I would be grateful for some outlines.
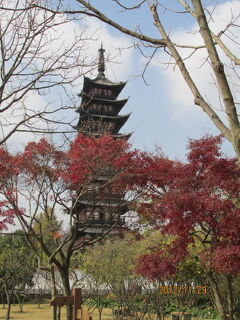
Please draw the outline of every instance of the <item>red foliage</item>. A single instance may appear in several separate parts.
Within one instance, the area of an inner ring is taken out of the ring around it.
[[[219,272],[222,273],[226,273],[239,274],[240,258],[240,245],[230,245],[232,244],[225,246],[220,246],[215,248],[213,257],[212,258],[212,264],[215,269]]]
[[[7,205],[7,201],[0,201],[0,232],[2,229],[6,229],[8,224],[14,224],[14,220],[13,220],[15,213],[13,210],[8,208]]]
[[[211,243],[212,260],[211,267],[218,271],[240,273],[239,263],[240,259],[240,211],[238,203],[240,188],[240,172],[237,160],[224,157],[220,150],[222,138],[209,136],[197,141],[191,140],[188,145],[189,152],[188,160],[185,164],[155,157],[149,167],[149,186],[145,195],[149,201],[140,206],[141,213],[148,218],[151,211],[151,223],[166,233],[177,235],[177,239],[172,247],[173,253],[178,248],[179,257],[184,258],[187,246],[194,238],[196,234],[201,236],[203,245],[206,241]],[[159,266],[158,275],[168,274],[166,265],[170,266],[167,259],[165,267],[163,257],[156,258],[156,251],[152,255],[153,270],[149,267],[151,263],[151,255],[148,255],[146,265],[146,256],[140,263],[138,270],[148,276],[157,274],[155,270],[158,260]]]
[[[51,201],[61,203],[71,201],[74,196],[82,190],[86,192],[88,186],[104,177],[102,184],[111,185],[111,188],[118,192],[126,191],[128,187],[134,183],[133,175],[139,174],[142,170],[140,159],[142,157],[139,152],[130,150],[130,146],[126,141],[113,139],[109,136],[103,136],[97,139],[79,134],[70,146],[69,150],[63,151],[59,151],[53,144],[49,143],[46,139],[42,139],[38,142],[30,142],[21,154],[14,156],[3,149],[0,149],[0,182],[1,186],[0,195],[4,201],[0,205],[0,215],[2,219],[0,228],[4,226],[7,222],[12,222],[11,217],[22,212],[18,204],[18,195],[28,189],[29,190],[28,199],[32,198],[33,201],[44,201],[44,206],[48,206]],[[43,208],[40,204],[39,208]]]
[[[167,278],[173,275],[177,272],[176,263],[174,256],[165,256],[164,252],[160,250],[161,251],[157,251],[150,254],[145,254],[140,257],[138,267],[137,265],[136,271],[137,273],[142,274],[149,278],[149,279],[160,278],[162,279]]]
[[[52,179],[58,179],[62,171],[65,164],[66,158],[65,153],[56,149],[54,145],[50,144],[46,139],[42,138],[39,142],[31,142],[26,145],[24,152],[20,156],[19,166],[21,167],[22,171],[29,174],[29,179],[33,180],[40,176],[47,176]]]
[[[92,179],[93,178],[107,172],[110,167],[116,169],[124,163],[127,158],[126,153],[128,146],[126,142],[121,140],[114,140],[109,136],[103,136],[97,139],[79,134],[72,144],[68,153],[69,165],[66,170],[64,174],[64,179],[70,183],[71,183],[73,187],[79,187],[88,177]]]
[[[67,155],[69,163],[66,169],[63,173],[64,180],[69,183],[69,186],[74,189],[78,189],[82,185],[88,184],[89,182],[102,176],[109,176],[110,178],[115,177],[111,180],[111,185],[120,192],[125,189],[127,185],[133,184],[136,181],[131,177],[136,175],[142,168],[139,159],[139,152],[130,150],[129,144],[125,141],[120,139],[116,140],[109,136],[103,136],[96,139],[79,134],[73,142]]]
[[[7,225],[14,223],[14,218],[15,214],[21,214],[20,210],[15,211],[9,203],[15,201],[15,191],[13,187],[14,181],[18,175],[20,171],[18,166],[19,162],[19,156],[14,156],[7,152],[4,148],[0,148],[0,188],[1,192],[0,211],[0,230],[6,229]]]

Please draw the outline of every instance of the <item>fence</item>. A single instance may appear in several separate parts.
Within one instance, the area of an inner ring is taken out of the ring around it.
[[[92,320],[92,316],[90,315],[88,311],[84,310],[81,308],[82,304],[82,300],[81,289],[79,288],[75,288],[74,287],[72,296],[55,296],[52,300],[50,305],[54,306],[58,308],[58,320],[60,320],[60,311],[62,306],[67,305],[73,305],[73,320]]]
[[[191,320],[191,314],[183,312],[172,312],[172,320]]]

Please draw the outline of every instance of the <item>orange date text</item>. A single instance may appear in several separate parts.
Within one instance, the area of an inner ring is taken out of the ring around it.
[[[202,286],[198,285],[200,286],[160,286],[160,294],[207,294],[207,288],[206,286]]]

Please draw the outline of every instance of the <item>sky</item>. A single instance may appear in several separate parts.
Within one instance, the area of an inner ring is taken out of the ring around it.
[[[144,75],[144,82],[141,75],[146,65],[146,60],[136,46],[136,41],[93,18],[89,18],[79,21],[74,21],[55,31],[59,33],[59,41],[70,41],[75,33],[80,33],[84,30],[94,40],[87,43],[85,47],[85,51],[88,61],[96,61],[100,44],[104,44],[106,60],[106,76],[113,81],[128,81],[119,98],[130,97],[121,114],[132,113],[121,132],[133,132],[130,142],[134,147],[151,151],[158,145],[167,156],[173,159],[184,159],[187,152],[186,147],[188,139],[197,139],[207,134],[219,134],[217,130],[204,112],[194,105],[192,95],[183,80],[177,68],[169,64],[169,57],[163,50],[159,50],[150,63]],[[136,11],[121,10],[110,0],[93,0],[92,3],[113,19],[129,28],[140,30],[150,36],[159,37],[157,30],[153,25],[152,19],[148,8],[144,7]],[[221,112],[219,100],[212,73],[207,61],[205,50],[199,50],[185,62],[190,66],[191,74],[199,86],[203,96],[215,107],[221,116],[225,118],[225,114]],[[160,8],[160,14],[166,29],[177,43],[186,44],[201,44],[201,40],[197,33],[197,27],[194,20],[188,15],[169,11]],[[240,1],[204,1],[209,11],[213,12],[209,23],[215,32],[219,32],[228,24],[230,19],[240,14]],[[60,96],[56,91],[50,96],[40,96],[36,93],[29,96],[29,102],[40,107],[48,102],[49,97],[53,100],[55,104],[60,104]],[[69,94],[75,97],[74,102],[76,108],[80,105],[81,101],[77,95],[82,91],[83,77],[79,77],[72,87],[68,86]],[[233,28],[235,44],[226,37],[224,38],[228,45],[239,57],[239,46],[236,39],[240,37],[240,28]],[[24,145],[26,141],[33,139],[32,135],[19,134],[16,139],[15,135],[9,142],[13,144]],[[62,112],[61,117],[76,124],[78,115],[70,108]],[[238,94],[238,87],[234,85],[237,77],[229,67],[227,71],[233,84],[233,91]],[[223,150],[229,154],[233,154],[231,145],[226,143]],[[97,72],[96,68],[86,75],[94,79]],[[190,54],[189,50],[180,50],[181,54],[186,57]],[[142,48],[145,54],[151,54],[149,48]],[[170,9],[182,10],[178,4]],[[169,0],[160,2],[169,7]],[[224,62],[228,62],[223,56]]]
[[[121,60],[128,64],[128,68],[121,68],[122,72],[127,69],[123,76],[115,66],[109,66],[107,75],[112,79],[112,72],[118,80],[129,80],[121,96],[131,96],[123,112],[132,112],[130,119],[124,127],[125,131],[134,131],[131,140],[132,144],[140,149],[153,150],[156,145],[160,146],[165,154],[173,158],[184,159],[186,152],[186,144],[189,138],[197,139],[206,134],[218,134],[218,132],[204,112],[194,105],[191,93],[182,79],[177,69],[167,65],[168,57],[162,50],[156,55],[145,74],[146,85],[141,77],[135,77],[142,73],[146,62],[137,49],[131,49],[131,56],[126,56],[127,50],[122,50]],[[205,50],[199,50],[188,62],[193,77],[199,86],[203,95],[215,106],[219,107],[218,93],[213,84],[212,73],[208,65],[205,61],[206,54]],[[163,20],[175,41],[184,44],[200,44],[201,40],[196,33],[197,27],[194,20],[182,14],[175,14],[167,12],[163,16]],[[147,9],[139,14],[124,11],[113,17],[125,26],[135,28],[137,24],[145,34],[158,37]],[[211,25],[215,32],[219,32],[229,21],[232,14],[240,14],[240,1],[220,1],[216,7],[212,17]],[[123,36],[109,27],[103,27],[117,42],[112,44],[113,48],[119,45],[117,40]],[[105,8],[104,13],[111,15],[112,10],[101,3],[101,8]],[[232,154],[232,147],[227,143],[224,148],[227,153]],[[229,46],[236,50],[235,46],[228,41]],[[128,40],[132,45],[132,40],[124,36]],[[209,6],[214,2],[208,1]],[[185,56],[189,53],[181,52]],[[125,15],[123,20],[120,15]],[[104,44],[104,37],[101,38]],[[102,1],[108,3],[110,1]],[[239,55],[239,47],[237,52]]]

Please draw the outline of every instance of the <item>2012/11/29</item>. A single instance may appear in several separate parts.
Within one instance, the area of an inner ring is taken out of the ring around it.
[[[195,294],[207,294],[207,287],[205,286],[194,286],[196,287],[190,286],[160,286],[160,294],[188,294],[186,293]]]

